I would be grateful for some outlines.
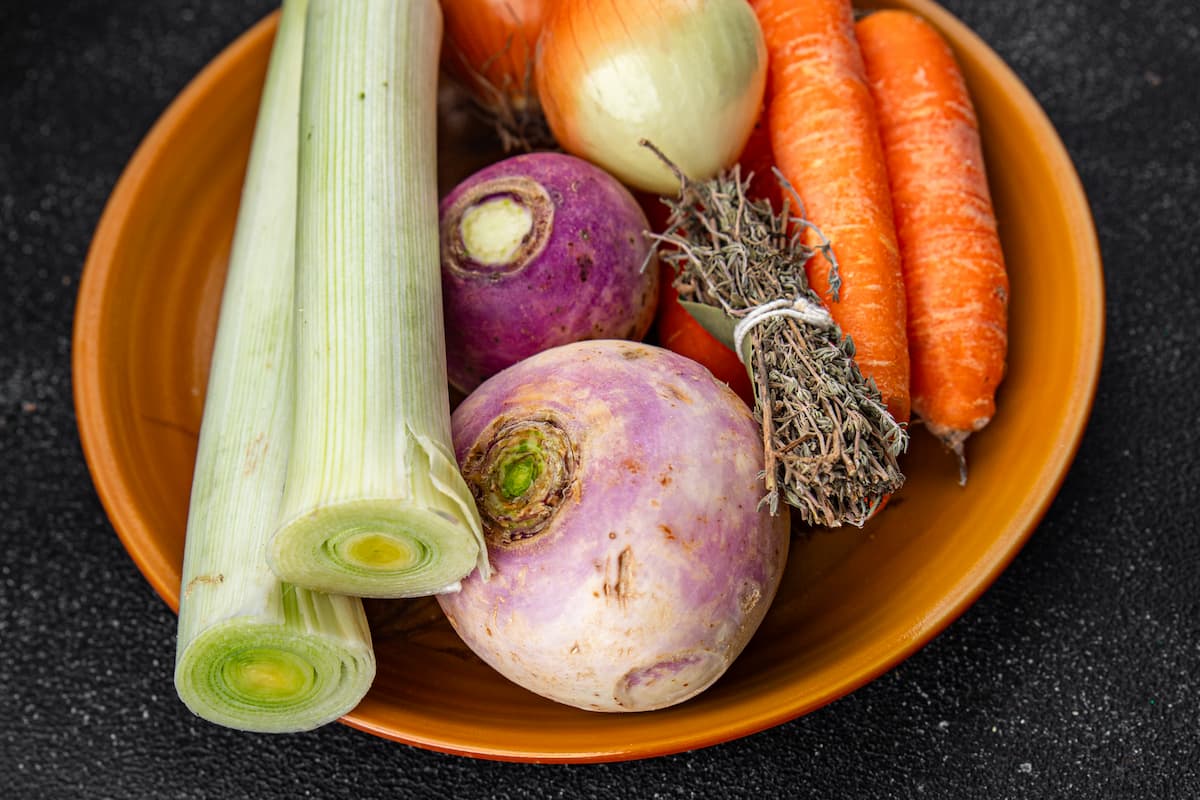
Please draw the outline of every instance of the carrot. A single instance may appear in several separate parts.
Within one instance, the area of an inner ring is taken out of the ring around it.
[[[752,385],[746,369],[734,351],[713,336],[680,304],[677,291],[672,284],[675,275],[670,265],[662,264],[661,271],[659,302],[656,321],[658,342],[662,347],[697,361],[704,366],[719,380],[727,384],[748,405],[753,407],[755,402]]]
[[[765,113],[757,121],[739,157],[738,163],[742,179],[750,181],[746,195],[752,199],[767,199],[776,210],[782,207],[782,193],[780,185],[772,170],[775,164]]]
[[[830,314],[855,343],[857,363],[865,375],[874,380],[894,418],[905,422],[909,415],[909,372],[905,296],[885,164],[875,114],[855,34],[851,0],[751,0],[765,37],[768,53],[768,126],[776,164],[801,197],[807,217],[830,239],[842,282],[835,301],[832,295],[828,264],[821,257],[810,260],[808,267],[810,285],[828,301]]]
[[[1007,276],[986,176],[977,121],[963,76],[948,45],[931,25],[909,12],[881,11],[859,21],[856,29],[876,106],[890,179],[907,295],[913,409],[927,427],[958,455],[964,481],[963,440],[987,424],[995,411],[995,391],[1004,374],[1007,345]]]

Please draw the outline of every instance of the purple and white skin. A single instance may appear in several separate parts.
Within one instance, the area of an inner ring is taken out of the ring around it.
[[[761,511],[763,454],[760,430],[744,403],[700,364],[666,350],[632,341],[583,341],[542,352],[490,378],[459,406],[451,418],[456,457],[481,511],[493,574],[487,582],[472,572],[458,592],[437,596],[455,631],[476,654],[507,678],[540,695],[582,709],[616,712],[658,709],[684,701],[707,688],[726,671],[759,626],[778,589],[789,549],[788,514]]]
[[[491,375],[543,349],[585,339],[642,339],[653,321],[658,294],[658,267],[648,256],[647,217],[629,191],[608,173],[576,157],[558,153],[534,153],[512,157],[482,169],[457,186],[442,201],[440,211],[443,300],[447,345],[449,381],[466,394]]]

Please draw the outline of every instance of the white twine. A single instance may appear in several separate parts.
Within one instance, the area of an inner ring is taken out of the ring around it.
[[[833,327],[834,322],[826,309],[802,296],[798,296],[794,300],[780,299],[759,305],[751,309],[736,325],[733,332],[734,350],[740,361],[744,362],[742,347],[744,338],[755,325],[774,317],[786,317],[796,319],[821,328]]]

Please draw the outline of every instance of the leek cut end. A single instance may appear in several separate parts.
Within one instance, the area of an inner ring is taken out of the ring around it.
[[[325,505],[288,521],[275,533],[267,554],[272,568],[282,580],[317,591],[362,597],[387,598],[426,596],[449,590],[476,567],[479,555],[479,541],[468,526],[449,514],[389,499],[367,499]]]
[[[371,686],[375,673],[375,659],[369,646],[309,633],[299,633],[282,625],[265,623],[238,617],[208,629],[191,641],[180,655],[174,672],[177,692],[187,707],[200,717],[223,726],[252,732],[283,733],[310,730],[335,720],[355,708]]]

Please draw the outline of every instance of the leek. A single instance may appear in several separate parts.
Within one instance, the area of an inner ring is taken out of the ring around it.
[[[301,94],[299,191],[296,253],[295,420],[281,521],[267,554],[274,569],[285,580],[319,590],[369,597],[410,597],[454,589],[477,566],[486,578],[487,564],[480,520],[471,495],[457,468],[452,449],[441,294],[436,177],[436,97],[442,20],[436,0],[311,0]]]
[[[286,468],[292,409],[291,341],[299,97],[306,0],[286,0],[267,72],[230,257],[200,433],[188,516],[179,611],[175,682],[179,696],[194,713],[216,723],[245,730],[279,732],[306,730],[328,722],[354,708],[373,682],[376,664],[361,600],[309,591],[279,581],[266,561],[266,547],[277,522]]]

